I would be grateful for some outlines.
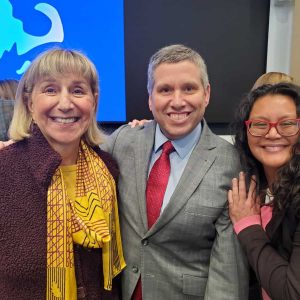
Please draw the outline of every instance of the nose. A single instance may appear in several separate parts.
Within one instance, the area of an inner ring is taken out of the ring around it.
[[[272,126],[269,131],[266,135],[265,137],[268,138],[280,138],[281,136],[278,132],[276,127],[274,126]]]
[[[174,95],[173,93],[172,105],[177,108],[180,108],[185,105],[184,96],[183,98],[183,93],[179,90],[175,90]]]
[[[65,112],[71,110],[74,106],[73,102],[70,95],[68,91],[64,90],[60,92],[58,104],[58,109]]]

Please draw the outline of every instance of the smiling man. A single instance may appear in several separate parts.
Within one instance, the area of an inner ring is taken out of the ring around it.
[[[164,135],[171,140],[176,140],[184,137],[193,131],[198,126],[204,115],[205,109],[209,102],[210,92],[210,87],[208,83],[204,85],[201,80],[201,73],[199,67],[189,60],[185,60],[177,63],[163,63],[157,66],[153,75],[153,81],[149,87],[149,107],[152,112],[155,119]]]
[[[148,70],[149,107],[153,114],[155,120],[135,128],[125,125],[111,135],[105,147],[118,162],[120,170],[119,187],[119,204],[124,252],[127,264],[122,280],[123,299],[150,299],[177,299],[242,300],[248,298],[248,275],[245,260],[231,226],[226,205],[227,191],[231,185],[231,180],[240,170],[236,152],[231,145],[211,132],[203,117],[210,98],[210,87],[205,63],[199,54],[193,50],[182,45],[171,45],[161,49],[151,57]]]

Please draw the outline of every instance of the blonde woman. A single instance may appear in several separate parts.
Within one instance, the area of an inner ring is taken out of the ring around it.
[[[121,272],[125,265],[122,250],[119,223],[115,181],[118,174],[118,169],[113,159],[106,153],[100,150],[98,146],[102,141],[102,134],[97,127],[96,118],[99,90],[96,68],[86,56],[73,50],[53,49],[42,54],[34,60],[20,81],[17,92],[15,109],[9,136],[16,142],[0,152],[0,208],[1,212],[0,225],[0,299],[67,299],[119,299],[118,283],[113,279]]]

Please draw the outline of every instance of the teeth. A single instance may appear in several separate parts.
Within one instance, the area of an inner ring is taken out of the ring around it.
[[[268,151],[273,152],[279,151],[283,149],[283,146],[267,146],[264,148]]]
[[[169,114],[170,118],[174,120],[181,120],[185,119],[188,115],[188,113],[173,113]]]
[[[56,122],[66,124],[70,123],[75,122],[79,119],[75,117],[69,118],[65,118],[53,117],[55,118],[51,118]]]

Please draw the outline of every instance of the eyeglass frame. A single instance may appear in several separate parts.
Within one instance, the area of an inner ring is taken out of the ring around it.
[[[296,135],[300,130],[300,118],[294,118],[292,119],[286,119],[275,122],[271,122],[266,120],[258,119],[250,119],[243,122],[245,123],[248,133],[249,131],[249,134],[255,137],[261,137],[267,135],[270,131],[272,127],[276,127],[275,128],[278,134],[285,137],[290,137]],[[297,121],[298,125],[298,130],[296,133],[289,135],[287,135],[280,133],[277,127],[278,124],[285,121],[291,121],[289,120]],[[250,132],[250,126],[253,121],[260,121],[268,124],[268,130],[265,134],[259,135],[255,135]]]

